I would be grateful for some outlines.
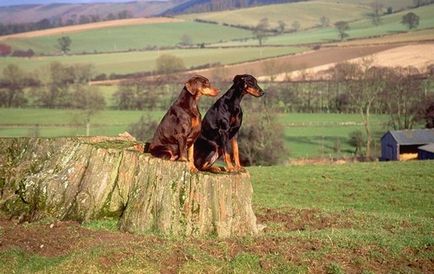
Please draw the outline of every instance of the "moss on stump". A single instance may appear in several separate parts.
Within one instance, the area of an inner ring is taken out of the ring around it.
[[[47,217],[63,220],[85,221],[105,217],[118,217],[121,230],[132,232],[155,232],[172,235],[192,236],[215,235],[223,237],[257,234],[256,218],[251,207],[252,189],[249,173],[231,174],[190,173],[186,163],[166,161],[138,152],[139,143],[121,138],[100,137],[78,138],[0,138],[0,210],[11,217],[16,217],[21,220],[32,221]]]

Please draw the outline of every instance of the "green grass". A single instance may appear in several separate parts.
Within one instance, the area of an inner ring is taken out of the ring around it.
[[[284,135],[285,141],[290,153],[290,158],[335,157],[353,156],[354,152],[354,148],[348,144],[348,139],[351,132],[359,130],[363,132],[362,119],[360,115],[356,114],[299,113],[292,113],[290,114],[283,114],[279,115],[280,122],[284,125]],[[378,149],[379,139],[386,130],[384,125],[387,120],[387,116],[373,115],[371,119],[372,130],[375,135],[374,144]]]
[[[434,223],[434,175],[432,171],[433,161],[414,161],[410,162],[359,163],[340,165],[322,165],[255,167],[248,168],[254,189],[253,204],[259,223],[266,225],[266,229],[257,237],[236,237],[228,239],[203,238],[199,239],[166,237],[155,235],[133,235],[109,230],[116,226],[116,221],[94,222],[84,225],[91,228],[93,232],[87,232],[72,226],[63,237],[80,238],[80,248],[67,251],[62,255],[45,256],[15,247],[3,247],[0,252],[0,272],[31,273],[35,272],[50,273],[88,272],[97,273],[149,273],[164,272],[189,273],[384,273],[428,273],[433,269]],[[30,224],[34,231],[38,225]]]
[[[2,58],[0,65],[0,70],[2,70],[9,64],[15,64],[27,71],[43,70],[52,62],[56,61],[69,65],[81,63],[89,63],[94,65],[97,73],[118,73],[122,74],[138,72],[151,71],[156,69],[156,60],[160,55],[165,54],[175,55],[183,60],[186,67],[217,63],[224,64],[231,64],[264,58],[276,56],[286,55],[303,51],[306,48],[296,47],[269,47],[265,48],[243,48],[183,49],[155,51],[131,52],[120,53],[83,55],[61,56],[47,56],[35,57],[30,59],[24,58],[10,57]]]
[[[253,27],[257,25],[260,19],[265,17],[269,19],[270,28],[274,28],[278,26],[278,21],[282,21],[286,23],[287,29],[291,29],[291,24],[295,21],[299,21],[301,28],[310,28],[319,24],[321,16],[325,16],[329,18],[331,23],[341,20],[353,21],[364,17],[369,10],[367,6],[350,3],[344,3],[337,1],[332,2],[316,1],[306,1],[308,2],[289,3],[272,5],[268,5],[256,7],[218,12],[193,14],[183,15],[178,17],[185,19],[199,19],[229,24],[249,26]]]
[[[359,163],[339,165],[319,165],[258,167],[250,168],[254,189],[254,203],[266,208],[288,207],[293,208],[319,208],[326,211],[339,211],[350,209],[360,212],[392,216],[434,218],[434,173],[432,173],[433,161],[416,161],[412,162],[387,162]]]
[[[192,22],[179,22],[175,23],[170,23],[150,24],[114,27],[75,32],[66,34],[72,39],[71,50],[72,53],[83,53],[123,51],[134,49],[144,49],[148,47],[174,47],[181,41],[181,37],[185,34],[190,36],[193,44],[208,43],[215,43],[221,41],[251,37],[251,32],[245,30],[217,25]],[[23,38],[9,39],[4,41],[15,49],[26,49],[30,48],[39,54],[61,54],[57,48],[57,39],[65,34],[54,35],[29,38]]]
[[[382,17],[382,23],[378,26],[374,26],[369,19],[364,19],[350,23],[350,29],[348,32],[350,39],[371,37],[391,34],[408,31],[407,26],[400,24],[402,16],[409,12],[408,10],[394,14],[388,15]],[[295,45],[317,43],[325,43],[338,40],[338,33],[334,27],[327,27],[329,28],[314,29],[287,34],[269,37],[265,42],[266,45]],[[430,5],[410,10],[420,17],[420,24],[417,30],[434,28],[434,5]],[[219,44],[217,45],[231,46],[254,45],[258,44],[257,40],[252,39],[244,42],[238,42],[232,41]],[[432,36],[432,33],[426,33],[426,35]]]
[[[363,130],[361,117],[356,114],[326,114],[322,113],[310,114],[290,113],[288,114],[279,114],[279,120],[284,127],[284,138],[290,153],[287,158],[337,157],[352,156],[354,149],[347,143],[349,134],[353,131]],[[84,135],[86,131],[84,124],[85,117],[82,111],[76,110],[34,109],[0,109],[0,115],[2,119],[0,123],[0,136],[9,136],[13,137],[24,136],[30,136],[37,131],[40,136],[48,137],[57,136],[69,136]],[[148,114],[158,122],[164,116],[164,111],[132,111],[104,110],[91,117],[91,135],[104,135],[115,136],[127,130],[130,124],[137,122],[141,115]],[[382,126],[388,117],[372,115],[372,131],[383,133],[386,129]],[[374,145],[379,145],[379,136],[375,136]],[[104,91],[111,95],[112,88]],[[337,152],[335,147],[340,147]],[[245,115],[249,115],[247,109]]]

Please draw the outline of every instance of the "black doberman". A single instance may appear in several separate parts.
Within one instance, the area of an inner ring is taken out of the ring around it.
[[[171,160],[188,161],[190,170],[194,171],[198,170],[194,167],[193,160],[193,145],[201,130],[201,115],[199,111],[197,103],[201,95],[214,96],[218,95],[218,89],[212,86],[207,78],[197,75],[188,80],[176,101],[172,104],[160,123],[155,132],[151,143],[149,146],[149,151],[153,156]]]
[[[220,169],[212,166],[220,156],[224,156],[224,160],[226,164],[226,170],[230,172],[243,170],[240,163],[237,138],[236,136],[242,123],[243,113],[240,104],[244,95],[249,94],[260,98],[265,92],[258,86],[257,81],[252,75],[245,74],[235,76],[233,80],[233,84],[225,94],[217,100],[211,108],[207,112],[202,122],[201,133],[197,139],[194,146],[194,162],[196,167],[200,170],[207,170],[218,173]],[[232,147],[235,166],[232,163],[232,159],[230,153],[230,146]]]

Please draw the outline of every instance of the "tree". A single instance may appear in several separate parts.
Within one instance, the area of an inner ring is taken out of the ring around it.
[[[413,128],[418,122],[424,118],[425,102],[428,102],[421,85],[420,81],[414,78],[414,76],[419,74],[419,71],[413,67],[396,67],[392,69],[384,69],[384,77],[386,82],[386,86],[382,94],[383,99],[386,111],[389,115],[389,122],[390,126],[397,130]]]
[[[7,56],[11,54],[12,50],[10,46],[6,44],[0,44],[0,56]]]
[[[20,107],[26,104],[27,100],[24,94],[24,88],[26,85],[26,75],[16,64],[10,64],[3,69],[3,79],[1,79],[0,98],[0,106],[11,107]]]
[[[330,20],[329,18],[325,16],[321,16],[320,21],[320,26],[323,27],[328,27],[330,24]]]
[[[128,132],[132,134],[136,139],[145,142],[150,141],[151,137],[152,138],[155,131],[158,126],[158,122],[155,120],[148,114],[147,116],[143,115],[141,116],[139,121],[135,123],[129,125]]]
[[[62,36],[57,40],[58,42],[58,46],[61,51],[63,54],[67,54],[70,50],[70,47],[72,42],[69,36]]]
[[[259,43],[260,48],[261,47],[263,43],[263,42],[266,38],[269,26],[269,23],[268,18],[262,18],[258,23],[254,29],[253,31],[253,35],[255,36]]]
[[[401,23],[407,26],[410,30],[414,28],[417,28],[419,24],[420,18],[415,13],[411,12],[408,13],[402,17]]]
[[[426,128],[434,128],[434,99],[428,106],[425,111],[425,114]]]
[[[284,21],[280,20],[278,21],[278,25],[277,29],[278,33],[282,33],[280,34],[284,33],[284,32],[286,28],[286,23]]]
[[[156,59],[156,62],[157,72],[161,74],[168,74],[184,70],[186,68],[182,59],[176,56],[168,54],[163,54]]]
[[[183,34],[180,39],[180,45],[185,46],[191,46],[193,43],[192,37],[191,36],[187,34]]]
[[[240,160],[246,165],[270,165],[279,164],[288,157],[288,151],[285,145],[284,141],[283,126],[277,121],[276,116],[271,110],[263,107],[259,107],[261,111],[251,112],[244,118],[243,125],[239,132],[239,142]]]
[[[370,6],[372,10],[372,12],[370,15],[372,23],[376,26],[380,24],[381,24],[381,14],[384,6],[382,6],[384,5],[377,0],[376,1],[371,3]]]
[[[372,135],[370,119],[371,109],[385,87],[385,82],[383,78],[383,71],[376,67],[372,66],[372,59],[363,59],[361,63],[342,63],[335,66],[333,70],[333,76],[334,80],[344,83],[347,89],[347,92],[351,102],[357,109],[362,118],[366,136],[366,146],[365,158],[371,158],[371,151]]]
[[[120,84],[118,89],[113,95],[114,100],[119,108],[120,109],[140,110],[147,109],[152,109],[156,107],[157,99],[158,95],[155,88],[150,88],[148,84],[144,81],[138,80],[133,80],[131,81],[127,81]]]
[[[296,32],[300,29],[301,25],[300,25],[299,21],[296,20],[292,22],[291,26],[293,31]]]
[[[340,40],[342,40],[347,37],[350,36],[345,32],[348,31],[350,28],[348,22],[344,21],[339,21],[335,23],[335,26],[338,31]]]
[[[362,149],[366,141],[362,131],[358,130],[354,131],[349,134],[348,144],[354,147],[355,149],[354,154],[357,156],[361,155]]]
[[[84,120],[86,127],[86,136],[90,136],[90,125],[91,117],[104,108],[106,104],[105,99],[102,93],[94,86],[84,85],[78,82],[73,85],[72,96],[74,99],[72,107],[82,110],[82,115],[84,116]]]

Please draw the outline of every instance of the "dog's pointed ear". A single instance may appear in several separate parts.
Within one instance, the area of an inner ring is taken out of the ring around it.
[[[233,80],[234,83],[237,83],[244,80],[243,77],[245,75],[236,75]]]
[[[193,79],[189,79],[185,84],[185,86],[188,92],[193,95],[196,95],[198,90],[198,84],[196,80],[192,78]]]

